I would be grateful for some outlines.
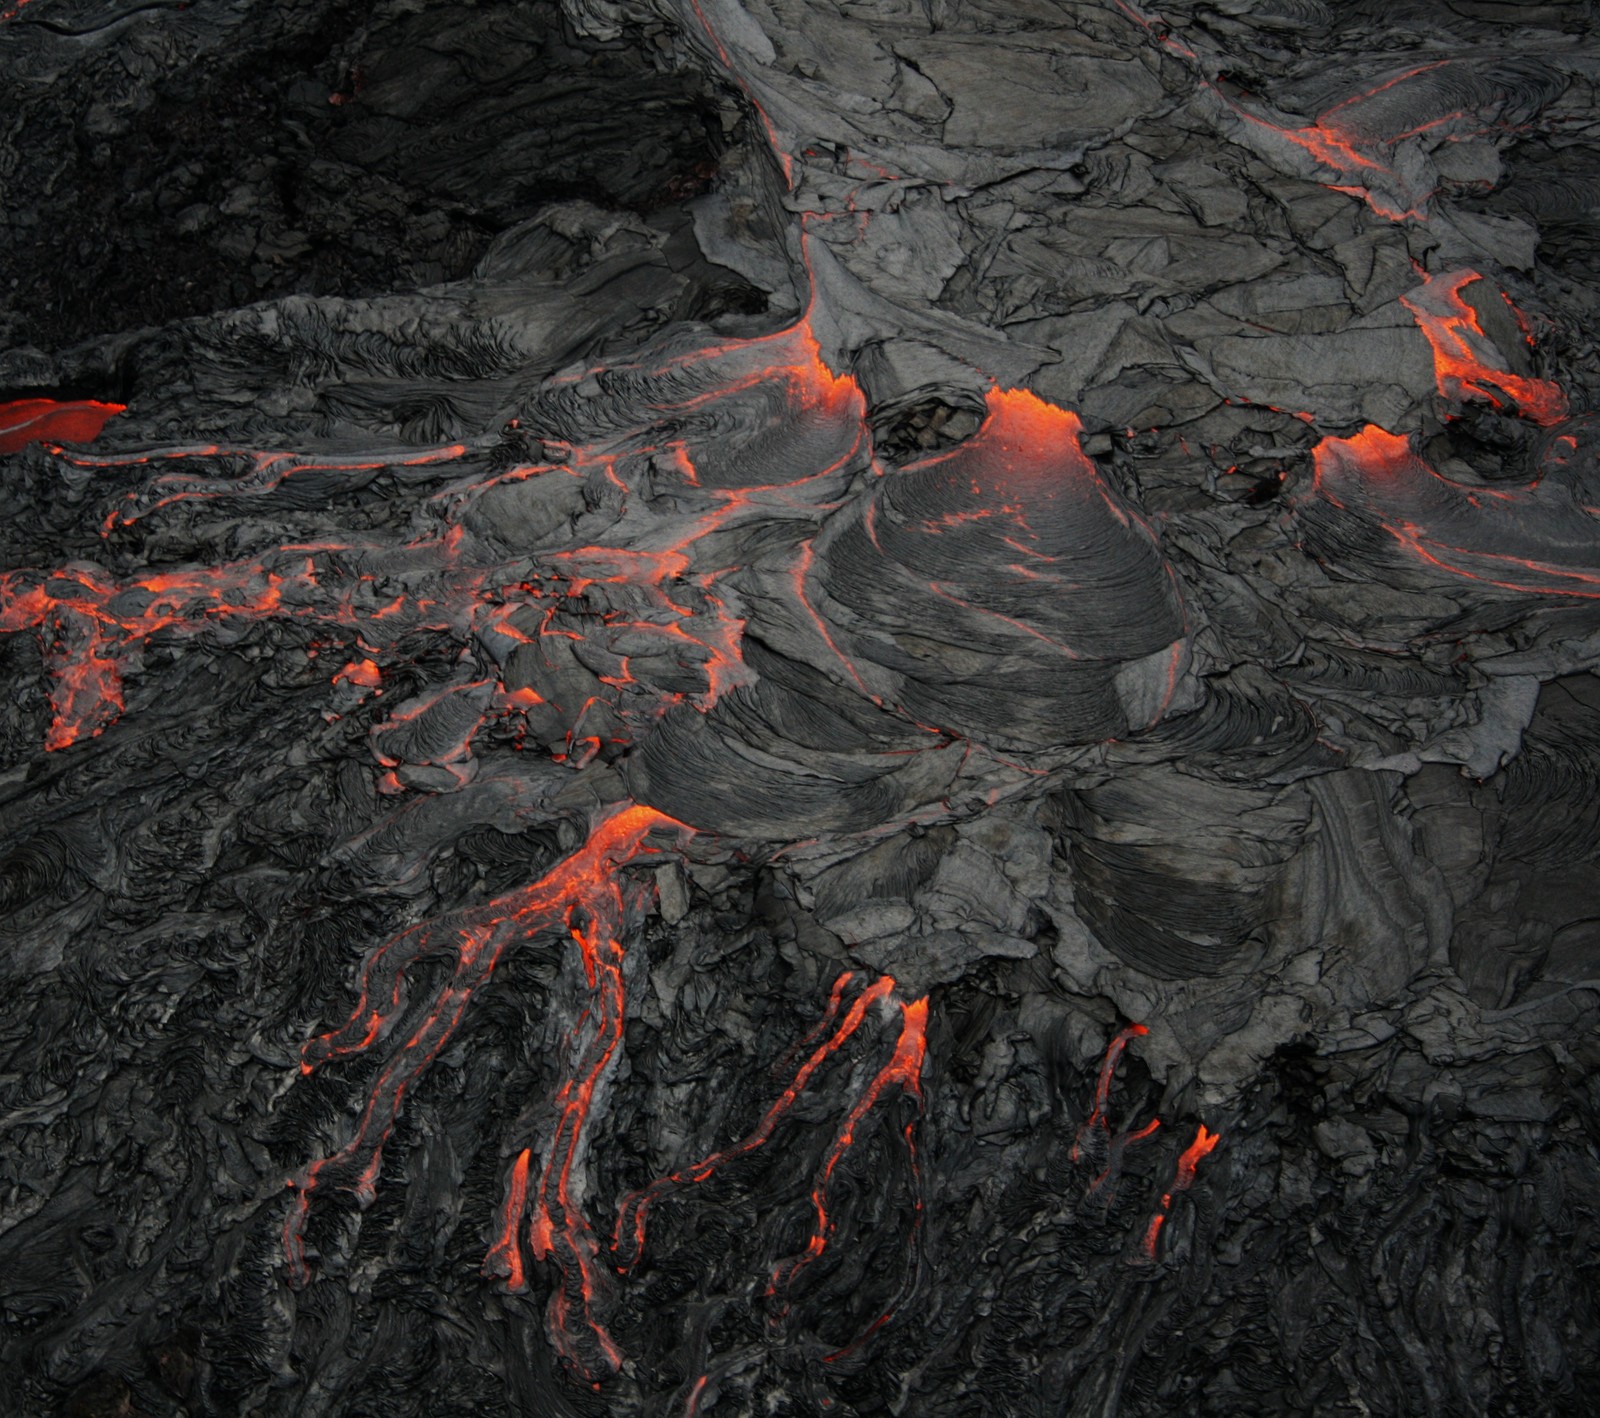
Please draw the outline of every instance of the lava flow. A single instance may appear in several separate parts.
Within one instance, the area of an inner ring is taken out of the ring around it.
[[[590,1377],[596,1371],[595,1356],[612,1372],[619,1367],[622,1355],[595,1311],[599,1295],[598,1244],[581,1210],[581,1196],[574,1191],[573,1167],[585,1142],[584,1131],[599,1087],[610,1077],[621,1043],[625,1009],[621,901],[614,880],[606,885],[605,910],[597,910],[593,893],[588,899],[589,926],[571,933],[581,953],[586,982],[596,998],[568,1036],[578,1062],[554,1098],[557,1121],[542,1171],[531,1189],[532,1218],[527,1237],[535,1260],[553,1259],[562,1277],[549,1305],[549,1328],[559,1353],[579,1372]],[[500,1232],[485,1261],[484,1274],[500,1279],[509,1293],[519,1293],[527,1288],[519,1233],[530,1203],[529,1149],[524,1148],[513,1167]],[[630,809],[657,825],[671,821],[643,809]]]
[[[755,1150],[768,1140],[781,1117],[792,1107],[814,1074],[860,1028],[871,1005],[892,995],[894,980],[883,976],[856,998],[835,1030],[816,1046],[795,1073],[789,1085],[767,1111],[754,1129],[738,1142],[712,1153],[694,1165],[669,1173],[622,1200],[612,1240],[612,1250],[619,1253],[619,1269],[625,1271],[637,1264],[643,1253],[649,1210],[661,1199],[684,1186],[704,1182],[726,1164]],[[846,971],[834,982],[823,1018],[801,1046],[817,1035],[836,1017],[847,987],[855,978],[855,972]]]
[[[817,1171],[809,1194],[816,1221],[804,1252],[775,1267],[766,1293],[780,1319],[787,1307],[787,1293],[798,1272],[824,1254],[835,1225],[827,1205],[832,1175],[856,1139],[856,1131],[892,1085],[920,1102],[928,1003],[925,997],[908,1004],[895,999],[895,979],[883,975],[856,996],[840,1017],[841,1005],[857,973],[847,970],[834,982],[823,1017],[789,1056],[812,1046],[787,1086],[747,1136],[691,1165],[668,1174],[622,1199],[611,1244],[624,1274],[638,1264],[644,1250],[648,1215],[652,1206],[683,1187],[704,1182],[722,1168],[762,1146],[827,1061],[859,1031],[874,1006],[895,1002],[900,1010],[900,1028],[892,1054],[855,1101]],[[913,1118],[902,1130],[914,1184],[918,1177]],[[888,1321],[893,1306],[850,1345],[827,1358],[838,1358]],[[923,1205],[919,1195],[912,1199],[918,1225]]]
[[[555,1254],[564,1281],[551,1306],[558,1336],[564,1335],[574,1292],[579,1310],[608,1359],[614,1352],[608,1336],[588,1315],[594,1245],[570,1197],[570,1174],[594,1092],[617,1050],[622,1024],[621,941],[624,901],[617,868],[644,851],[651,830],[686,828],[653,809],[630,805],[615,810],[595,826],[581,848],[537,881],[479,907],[416,925],[376,948],[362,966],[357,1004],[346,1024],[309,1042],[303,1050],[301,1072],[373,1048],[410,1014],[405,986],[406,971],[420,958],[445,950],[456,954],[452,977],[419,1013],[421,1017],[379,1075],[354,1134],[343,1148],[313,1163],[289,1183],[293,1196],[284,1228],[284,1244],[291,1282],[300,1287],[310,1278],[304,1250],[304,1229],[314,1192],[328,1182],[353,1192],[363,1207],[373,1199],[384,1147],[408,1092],[453,1036],[475,990],[489,979],[507,947],[565,924],[582,950],[587,979],[598,994],[597,1009],[585,1017],[579,1066],[558,1095],[559,1126],[537,1188],[536,1251]],[[519,1160],[521,1191],[513,1179],[513,1198],[526,1199],[527,1161]],[[510,1256],[501,1274],[520,1281],[520,1262]]]
[[[34,398],[0,404],[0,456],[18,452],[32,443],[87,443],[97,438],[108,421],[126,410],[126,405],[89,400],[60,402],[43,398]]]
[[[1331,561],[1373,560],[1376,549],[1362,527],[1377,527],[1412,566],[1513,593],[1586,598],[1600,597],[1600,557],[1596,551],[1596,518],[1555,472],[1530,488],[1471,487],[1443,477],[1412,450],[1408,440],[1371,425],[1349,438],[1324,437],[1314,448],[1313,496],[1299,508],[1317,549]]]
[[[1567,401],[1559,386],[1551,381],[1518,375],[1505,369],[1481,323],[1479,314],[1461,293],[1466,286],[1483,279],[1476,271],[1465,270],[1427,277],[1422,288],[1399,300],[1413,315],[1432,348],[1438,394],[1455,405],[1469,398],[1483,399],[1499,410],[1509,403],[1513,411],[1545,427],[1559,422],[1567,414]],[[1513,306],[1485,283],[1490,299],[1502,301],[1510,315],[1517,315]]]
[[[837,1166],[855,1142],[855,1132],[892,1084],[921,1104],[921,1072],[926,1050],[927,997],[901,1005],[901,1027],[892,1055],[854,1104],[833,1141],[814,1180],[810,1195],[816,1221],[804,1252],[774,1268],[768,1291],[779,1317],[787,1310],[787,1295],[800,1271],[822,1256],[835,1227],[828,1210],[829,1183]],[[903,1131],[914,1182],[918,1179],[913,1119],[905,1124]],[[919,1195],[913,1204],[920,1219],[922,1203]],[[893,987],[893,980],[886,976],[879,983]],[[874,1330],[887,1319],[887,1315],[874,1322]]]
[[[1076,1163],[1080,1158],[1086,1139],[1097,1132],[1109,1138],[1109,1125],[1105,1113],[1114,1076],[1123,1051],[1131,1040],[1149,1034],[1147,1026],[1135,1023],[1118,1032],[1107,1046],[1097,1080],[1092,1111],[1078,1131],[1071,1149],[1071,1157]]]
[[[1124,1156],[1129,1147],[1152,1136],[1160,1126],[1160,1119],[1154,1119],[1138,1129],[1128,1128],[1113,1134],[1106,1113],[1115,1072],[1126,1047],[1131,1040],[1148,1034],[1148,1028],[1140,1024],[1130,1024],[1114,1036],[1107,1046],[1097,1079],[1092,1110],[1078,1130],[1070,1151],[1071,1161],[1078,1162],[1090,1154],[1088,1160],[1104,1162],[1102,1168],[1091,1181],[1085,1199],[1102,1199],[1108,1204],[1119,1180]]]
[[[1193,1182],[1199,1162],[1211,1153],[1220,1141],[1220,1134],[1210,1133],[1203,1123],[1199,1126],[1194,1140],[1179,1158],[1174,1182],[1171,1189],[1163,1194],[1158,1212],[1151,1220],[1144,1241],[1144,1252],[1150,1260],[1156,1259],[1159,1236],[1169,1213],[1174,1194],[1189,1190]]]
[[[257,561],[146,574],[120,581],[99,567],[79,563],[51,573],[25,569],[0,575],[0,632],[36,631],[44,649],[52,717],[44,747],[56,751],[102,732],[124,712],[124,677],[141,665],[145,647],[154,637],[191,638],[204,632],[226,640],[228,623],[297,618],[361,628],[362,636],[381,640],[383,628],[466,626],[485,590],[482,576],[465,569],[455,581],[449,606],[431,597],[400,594],[382,600],[378,587],[423,553],[452,559],[457,541],[449,537],[394,548],[320,545],[285,546]],[[363,564],[353,575],[347,567],[351,559]]]
[[[913,720],[1005,749],[1103,740],[1159,720],[1171,707],[1187,651],[1185,610],[1154,528],[1107,483],[1080,445],[1078,416],[1021,389],[989,390],[985,421],[973,436],[949,451],[909,464],[877,483],[868,500],[845,507],[817,541],[815,561],[800,568],[802,598],[831,650],[861,689]],[[1139,690],[1114,685],[1108,664],[1146,661]],[[962,648],[962,654],[929,656],[933,636]],[[993,692],[997,674],[1008,684],[1007,709],[999,715]]]

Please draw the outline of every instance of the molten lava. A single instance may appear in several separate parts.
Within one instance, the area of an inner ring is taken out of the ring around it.
[[[1318,548],[1331,560],[1373,556],[1356,534],[1361,525],[1380,529],[1405,565],[1513,593],[1590,599],[1600,596],[1600,556],[1597,552],[1595,513],[1577,500],[1567,474],[1560,469],[1531,487],[1505,488],[1465,485],[1443,477],[1412,451],[1408,440],[1371,425],[1349,438],[1323,438],[1314,449],[1313,499],[1304,504]]]
[[[1151,1220],[1144,1241],[1144,1252],[1150,1260],[1156,1259],[1159,1236],[1167,1218],[1174,1195],[1188,1190],[1193,1183],[1199,1162],[1211,1153],[1220,1141],[1220,1135],[1210,1132],[1201,1124],[1192,1143],[1179,1157],[1174,1182],[1170,1190],[1163,1194],[1158,1212]]]
[[[1505,408],[1547,427],[1567,416],[1567,402],[1558,384],[1509,372],[1483,328],[1478,313],[1461,294],[1464,288],[1483,279],[1476,271],[1466,270],[1428,277],[1420,290],[1399,300],[1413,314],[1432,349],[1439,396],[1456,405],[1470,398],[1485,400],[1497,409]],[[1491,298],[1504,301],[1510,314],[1518,314],[1503,297],[1486,286]]]
[[[535,1221],[531,1240],[536,1258],[554,1257],[562,1281],[551,1301],[552,1331],[563,1351],[585,1370],[593,1347],[615,1368],[616,1346],[593,1315],[595,1242],[571,1195],[571,1170],[594,1095],[619,1049],[622,1025],[623,898],[617,868],[649,848],[644,842],[651,830],[685,830],[682,825],[649,808],[624,805],[598,821],[582,847],[536,882],[475,908],[414,926],[374,949],[362,967],[357,1004],[346,1024],[309,1042],[303,1049],[301,1072],[372,1049],[406,1018],[415,1017],[404,1043],[382,1068],[353,1136],[340,1150],[315,1162],[288,1184],[293,1194],[283,1233],[290,1280],[299,1287],[311,1278],[304,1247],[304,1228],[316,1190],[329,1183],[353,1192],[363,1208],[374,1198],[384,1145],[400,1113],[405,1095],[452,1038],[476,989],[487,982],[507,947],[565,925],[580,949],[587,980],[598,998],[574,1032],[578,1066],[556,1096],[559,1123],[535,1189]],[[514,1235],[529,1197],[527,1150],[513,1168],[504,1233],[485,1266],[515,1288],[525,1284]],[[440,951],[454,952],[453,976],[427,1005],[413,1012],[406,997],[406,972],[417,960]],[[574,1320],[586,1328],[586,1339],[571,1334]]]
[[[1079,1129],[1071,1150],[1072,1161],[1078,1161],[1088,1138],[1097,1132],[1109,1138],[1109,1126],[1105,1114],[1115,1073],[1123,1051],[1131,1040],[1149,1034],[1148,1028],[1141,1024],[1131,1024],[1114,1036],[1107,1047],[1097,1079],[1092,1112]]]
[[[50,399],[38,398],[0,404],[0,456],[18,452],[32,443],[87,443],[97,438],[108,421],[126,410],[126,405],[94,401],[58,402]],[[20,9],[20,5],[0,17],[9,18]]]
[[[780,1315],[786,1307],[786,1296],[799,1272],[823,1254],[834,1228],[828,1209],[828,1192],[831,1175],[855,1141],[855,1132],[889,1086],[895,1086],[921,1103],[921,1071],[926,1050],[927,1000],[925,996],[909,1004],[901,1004],[901,1027],[890,1060],[881,1068],[850,1111],[835,1138],[814,1181],[810,1194],[816,1222],[805,1250],[800,1255],[775,1267],[767,1294],[775,1299]],[[903,1132],[915,1176],[914,1123],[907,1122]],[[919,1197],[915,1204],[919,1216],[922,1204]],[[884,977],[891,989],[894,981]]]
[[[670,1173],[622,1199],[611,1244],[619,1259],[619,1272],[626,1273],[638,1264],[644,1252],[648,1214],[653,1206],[683,1187],[704,1182],[720,1169],[768,1143],[780,1121],[827,1062],[860,1030],[875,1007],[893,1004],[899,1008],[899,1029],[891,1055],[857,1098],[835,1136],[813,1180],[809,1196],[815,1220],[805,1251],[774,1267],[766,1293],[778,1321],[788,1309],[787,1295],[797,1275],[824,1254],[835,1225],[828,1208],[831,1176],[855,1142],[857,1130],[888,1089],[895,1087],[921,1103],[921,1073],[926,1050],[927,998],[904,1004],[896,998],[894,979],[884,975],[859,993],[839,1018],[846,992],[858,976],[849,970],[836,979],[821,1021],[789,1054],[810,1050],[787,1086],[747,1136],[688,1167]],[[915,1189],[919,1190],[914,1118],[901,1129]],[[890,1320],[893,1305],[850,1344],[825,1358],[837,1359],[858,1346]],[[914,1227],[921,1225],[922,1199],[913,1195]]]
[[[661,1199],[684,1186],[705,1182],[720,1168],[766,1143],[780,1119],[796,1102],[812,1077],[861,1027],[871,1006],[893,994],[894,980],[884,976],[856,997],[839,1026],[810,1052],[783,1093],[773,1103],[754,1129],[737,1143],[713,1153],[689,1167],[671,1173],[622,1199],[612,1241],[613,1252],[619,1252],[624,1272],[637,1264],[643,1252],[649,1210]],[[822,1020],[801,1044],[801,1048],[836,1017],[846,989],[856,978],[854,971],[846,971],[834,982]]]

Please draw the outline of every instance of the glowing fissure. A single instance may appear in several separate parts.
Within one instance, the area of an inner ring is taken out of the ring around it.
[[[857,1131],[888,1089],[896,1088],[921,1102],[921,1074],[926,1048],[927,998],[906,1003],[897,999],[895,979],[883,975],[856,995],[847,1008],[842,1003],[857,974],[847,970],[836,979],[820,1022],[784,1057],[806,1054],[789,1083],[747,1136],[691,1165],[668,1174],[622,1199],[611,1243],[622,1274],[639,1264],[645,1245],[650,1208],[681,1188],[704,1182],[722,1168],[769,1142],[778,1124],[826,1063],[859,1031],[875,1007],[896,1006],[900,1025],[891,1055],[854,1102],[815,1174],[809,1196],[815,1219],[805,1251],[774,1267],[766,1293],[780,1319],[787,1310],[787,1294],[798,1272],[824,1254],[835,1225],[827,1207],[831,1176],[856,1140]],[[919,1226],[922,1209],[913,1118],[901,1130],[914,1185],[914,1229]],[[889,1320],[892,1306],[846,1347],[824,1358],[837,1359],[861,1344]]]
[[[615,1371],[622,1355],[598,1315],[604,1291],[596,1240],[571,1192],[572,1169],[595,1090],[612,1063],[620,1043],[623,1014],[622,946],[615,931],[596,916],[589,932],[575,932],[597,1003],[572,1033],[580,1049],[579,1064],[554,1098],[559,1120],[539,1180],[530,1182],[530,1149],[520,1152],[507,1185],[499,1232],[485,1263],[485,1273],[501,1280],[509,1292],[528,1288],[521,1247],[525,1220],[527,1242],[535,1260],[554,1259],[562,1280],[550,1303],[550,1330],[560,1353],[587,1378],[601,1367]],[[797,1271],[823,1254],[833,1227],[826,1204],[831,1175],[855,1140],[856,1131],[887,1089],[896,1086],[920,1100],[920,1078],[925,1049],[927,1001],[898,1002],[892,977],[881,977],[856,996],[840,1018],[839,1010],[856,973],[844,972],[834,984],[823,1019],[801,1047],[820,1035],[784,1090],[745,1138],[622,1199],[610,1245],[617,1272],[626,1275],[643,1258],[650,1207],[679,1189],[705,1181],[722,1168],[762,1146],[823,1065],[859,1031],[873,1007],[892,1002],[899,1007],[900,1027],[892,1055],[855,1101],[819,1169],[809,1195],[817,1223],[804,1253],[775,1269],[767,1294],[780,1305]],[[916,1176],[914,1121],[904,1128],[904,1140]],[[885,1313],[868,1330],[874,1333],[890,1317]],[[920,1219],[920,1194],[913,1203]]]
[[[509,1293],[524,1293],[527,1285],[518,1231],[526,1211],[531,1153],[530,1148],[522,1148],[515,1161],[507,1187],[499,1235],[487,1254],[483,1268],[486,1275],[499,1278]]]
[[[787,1310],[787,1294],[799,1273],[823,1254],[835,1228],[828,1210],[829,1184],[834,1171],[856,1140],[855,1132],[888,1088],[895,1086],[921,1104],[921,1072],[926,1050],[927,998],[900,1005],[901,1025],[892,1056],[856,1101],[835,1137],[814,1180],[810,1197],[816,1221],[804,1252],[774,1268],[767,1292],[780,1316]],[[904,1134],[915,1176],[916,1159],[910,1124]],[[919,1195],[914,1204],[918,1217],[923,1206]],[[885,976],[879,984],[886,982],[892,992],[893,980]]]
[[[1129,1127],[1113,1135],[1106,1113],[1116,1069],[1129,1042],[1150,1032],[1141,1024],[1129,1024],[1109,1041],[1097,1078],[1091,1111],[1078,1131],[1070,1152],[1073,1161],[1103,1161],[1103,1165],[1088,1186],[1085,1199],[1102,1201],[1108,1205],[1120,1178],[1123,1158],[1128,1148],[1155,1135],[1161,1126],[1160,1119],[1153,1119],[1138,1128]],[[1143,1244],[1144,1255],[1154,1260],[1159,1234],[1170,1211],[1173,1195],[1188,1190],[1193,1183],[1198,1163],[1214,1149],[1221,1137],[1208,1131],[1202,1123],[1194,1141],[1179,1157],[1175,1180],[1162,1196],[1157,1212],[1148,1227]]]
[[[765,1144],[782,1116],[790,1109],[817,1070],[859,1029],[871,1005],[890,996],[895,982],[884,976],[857,996],[837,1028],[810,1052],[785,1090],[769,1108],[753,1131],[731,1146],[713,1153],[694,1165],[666,1175],[622,1200],[613,1236],[612,1249],[619,1254],[619,1270],[631,1269],[642,1256],[650,1207],[682,1186],[703,1182],[723,1166]],[[856,975],[848,971],[839,976],[831,990],[826,1012],[818,1029],[825,1028],[838,1012],[846,988]]]
[[[1115,1073],[1123,1051],[1131,1040],[1149,1034],[1147,1026],[1135,1023],[1129,1025],[1117,1033],[1108,1044],[1097,1079],[1092,1110],[1085,1122],[1080,1126],[1071,1149],[1071,1159],[1076,1162],[1080,1159],[1086,1140],[1098,1132],[1109,1138],[1109,1124],[1106,1118],[1106,1110]]]
[[[1085,1194],[1085,1201],[1099,1201],[1109,1205],[1121,1178],[1124,1156],[1129,1148],[1154,1135],[1161,1125],[1159,1119],[1153,1119],[1139,1128],[1127,1127],[1113,1134],[1107,1114],[1111,1089],[1123,1053],[1131,1040],[1148,1035],[1148,1028],[1140,1024],[1131,1024],[1115,1034],[1108,1044],[1098,1074],[1090,1113],[1077,1131],[1069,1155],[1073,1162],[1086,1161],[1101,1168],[1090,1181]]]
[[[1395,149],[1405,140],[1432,133],[1450,142],[1516,131],[1521,125],[1484,113],[1456,107],[1402,129],[1382,121],[1382,107],[1375,100],[1418,79],[1452,67],[1455,59],[1441,59],[1413,66],[1327,108],[1310,123],[1298,127],[1273,121],[1227,94],[1207,71],[1196,51],[1173,36],[1166,22],[1124,0],[1116,0],[1118,8],[1168,52],[1186,62],[1199,88],[1225,112],[1248,127],[1294,146],[1316,167],[1341,179],[1320,184],[1363,201],[1374,214],[1393,222],[1425,222],[1434,190],[1417,191],[1394,163]],[[1405,205],[1393,206],[1372,189],[1380,185],[1400,194]],[[1370,105],[1373,112],[1361,115],[1362,105]]]

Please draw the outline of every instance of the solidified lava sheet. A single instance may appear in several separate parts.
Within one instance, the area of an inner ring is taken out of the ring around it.
[[[0,1413],[27,1418],[884,1415],[924,1418],[1150,1415],[1582,1415],[1600,1412],[1600,241],[1600,16],[1591,4],[1464,0],[921,0],[13,0],[0,11],[0,979]]]

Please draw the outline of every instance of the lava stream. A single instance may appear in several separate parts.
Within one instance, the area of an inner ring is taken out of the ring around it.
[[[1426,277],[1422,288],[1399,300],[1413,315],[1432,349],[1438,395],[1457,404],[1470,398],[1485,400],[1498,410],[1509,402],[1515,412],[1545,427],[1557,423],[1567,414],[1567,402],[1558,384],[1509,372],[1482,326],[1478,312],[1462,295],[1464,287],[1483,280],[1477,271],[1462,270]],[[1497,292],[1493,296],[1506,304],[1509,314],[1520,316]]]
[[[1421,568],[1518,594],[1600,598],[1600,568],[1593,510],[1580,503],[1565,480],[1554,475],[1528,487],[1471,486],[1446,479],[1412,451],[1408,440],[1369,424],[1350,438],[1325,437],[1314,447],[1313,495],[1299,506],[1317,545],[1331,560],[1370,559],[1374,553],[1360,544],[1355,532],[1364,524],[1382,531],[1395,549]]]
[[[1147,1035],[1149,1031],[1145,1025],[1135,1023],[1128,1026],[1115,1035],[1107,1046],[1097,1080],[1093,1109],[1076,1134],[1070,1155],[1074,1162],[1079,1160],[1087,1140],[1098,1132],[1110,1140],[1109,1125],[1105,1113],[1115,1072],[1123,1051],[1132,1039]]]
[[[611,1248],[620,1254],[619,1271],[631,1269],[642,1256],[649,1210],[656,1202],[682,1186],[704,1182],[725,1164],[753,1151],[768,1140],[781,1117],[791,1108],[818,1069],[859,1029],[870,1006],[892,994],[895,982],[886,975],[867,988],[851,1005],[836,1029],[812,1050],[780,1097],[770,1106],[754,1130],[738,1142],[712,1153],[692,1166],[671,1173],[624,1198],[620,1206]],[[802,1042],[802,1048],[837,1015],[846,987],[854,978],[854,972],[846,971],[834,982],[822,1022]]]
[[[617,1046],[621,1029],[620,932],[623,902],[617,867],[648,849],[643,840],[654,829],[688,829],[651,808],[629,805],[616,809],[594,827],[584,845],[539,880],[479,907],[413,927],[379,946],[363,964],[357,1005],[344,1025],[307,1043],[300,1066],[306,1074],[330,1060],[366,1051],[382,1040],[406,1012],[405,971],[418,959],[443,948],[456,951],[455,974],[427,1006],[419,1023],[381,1071],[353,1137],[340,1150],[317,1161],[288,1183],[293,1195],[283,1234],[290,1282],[300,1287],[310,1279],[302,1235],[314,1192],[327,1180],[354,1193],[364,1207],[372,1199],[385,1143],[400,1112],[405,1095],[451,1039],[476,988],[488,980],[507,946],[585,914],[589,928],[573,932],[583,949],[591,983],[601,991],[602,1012],[595,1026],[600,1058],[589,1049],[579,1071],[557,1097],[563,1111],[556,1147],[540,1181],[538,1196],[548,1215],[548,1197],[554,1194],[569,1252],[558,1257],[564,1265],[583,1254],[579,1229],[567,1215],[568,1175],[596,1081]],[[578,1274],[578,1288],[586,1297],[586,1273]]]
[[[901,1003],[901,1028],[890,1060],[882,1067],[849,1112],[814,1179],[810,1195],[816,1221],[804,1252],[774,1268],[767,1293],[780,1317],[787,1310],[787,1294],[798,1274],[822,1255],[832,1235],[834,1223],[828,1212],[828,1189],[834,1171],[856,1140],[854,1133],[891,1085],[897,1085],[921,1105],[921,1070],[925,1056],[928,1002],[925,996],[909,1004]],[[918,1175],[912,1123],[903,1129],[914,1177]],[[914,1203],[919,1222],[922,1206],[920,1195]],[[893,979],[884,976],[878,983],[893,988]]]
[[[1159,1235],[1169,1212],[1174,1195],[1189,1189],[1193,1182],[1199,1162],[1211,1153],[1220,1141],[1220,1134],[1210,1133],[1202,1122],[1199,1126],[1195,1139],[1179,1158],[1173,1187],[1163,1194],[1159,1209],[1151,1221],[1144,1240],[1144,1252],[1151,1261],[1156,1258]]]

